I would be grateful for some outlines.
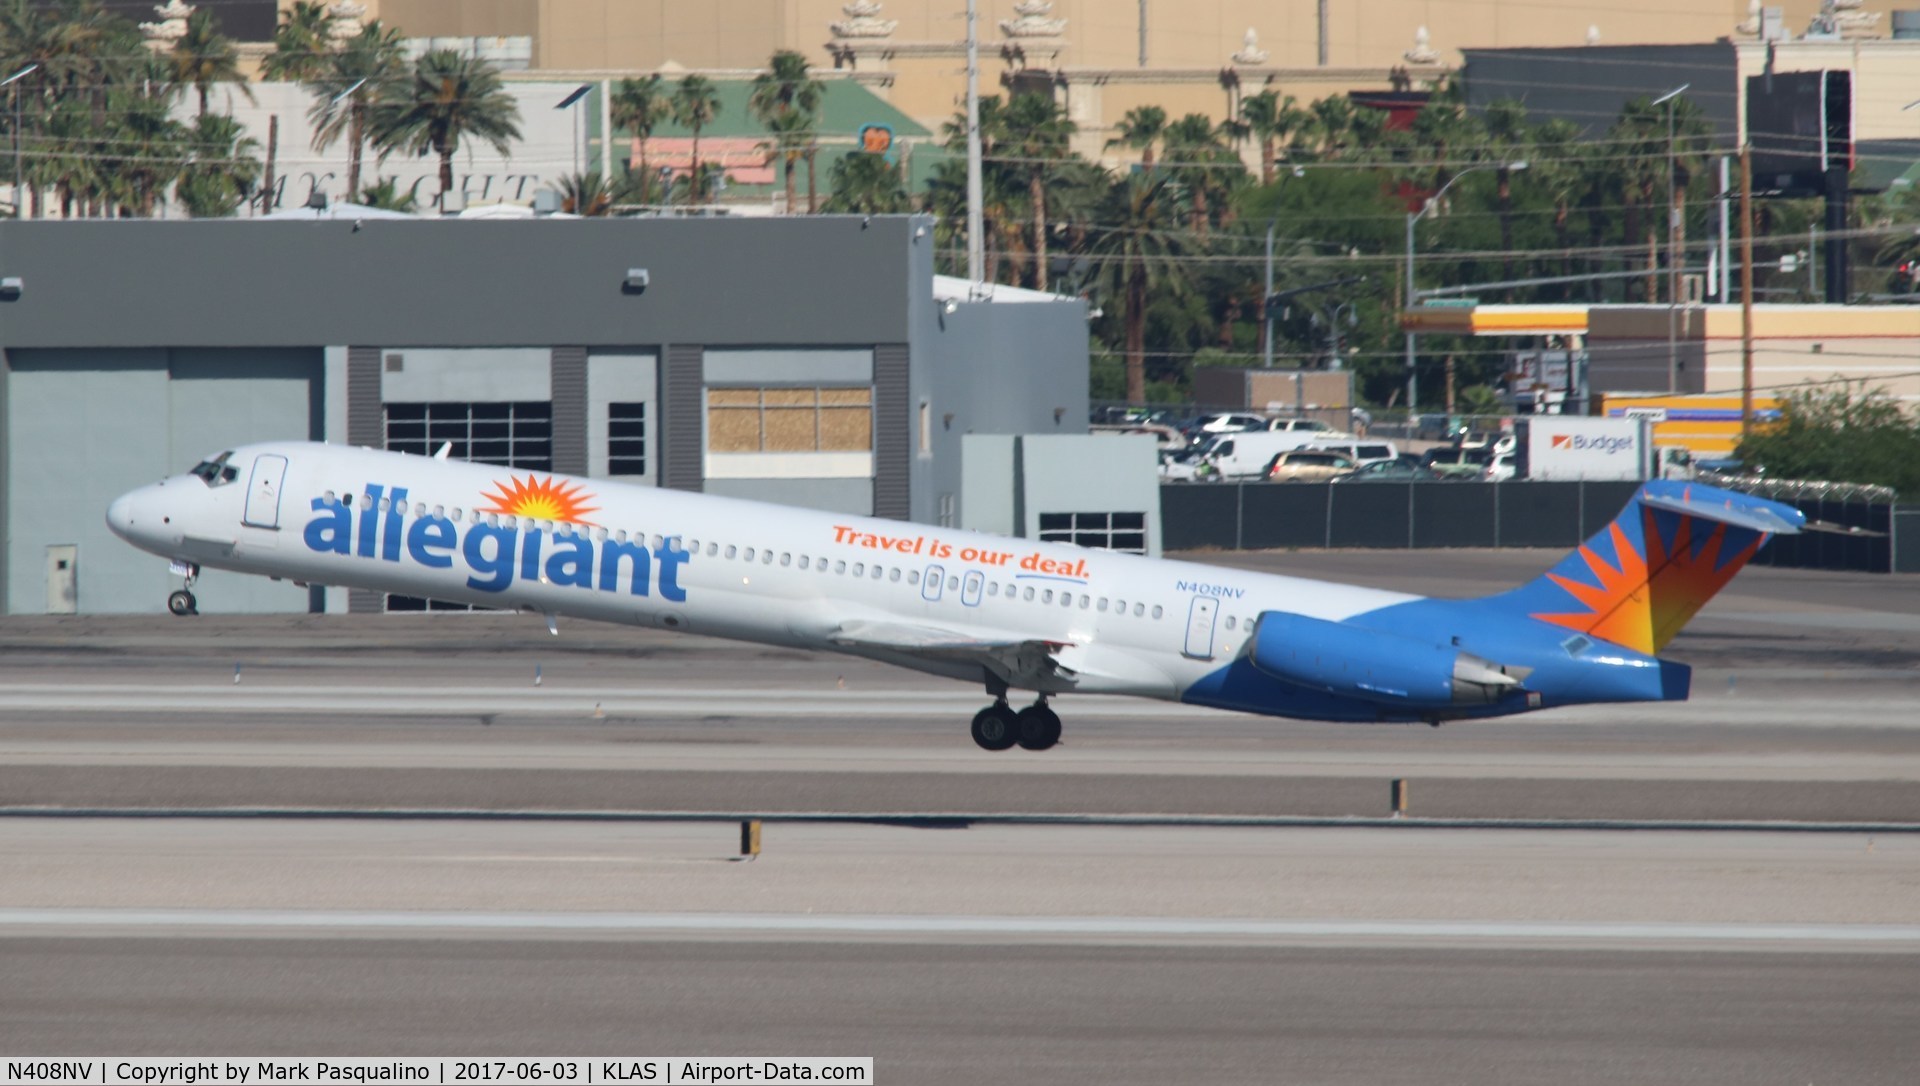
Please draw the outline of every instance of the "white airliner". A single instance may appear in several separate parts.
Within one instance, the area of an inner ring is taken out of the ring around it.
[[[541,613],[650,626],[760,643],[842,652],[983,685],[994,700],[972,719],[973,740],[989,750],[1051,748],[1061,731],[1047,698],[1064,693],[1126,694],[1276,716],[1351,722],[1438,722],[1582,703],[1685,699],[1690,669],[1654,656],[1774,533],[1796,533],[1805,519],[1791,507],[1701,485],[1649,481],[1611,524],[1541,577],[1506,594],[1452,601],[1048,543],[463,462],[316,443],[273,443],[236,448],[113,501],[105,516],[112,530],[136,546],[172,560],[188,584],[168,599],[174,614],[193,614],[192,582],[202,567]],[[1005,699],[1015,688],[1039,695],[1017,713]]]

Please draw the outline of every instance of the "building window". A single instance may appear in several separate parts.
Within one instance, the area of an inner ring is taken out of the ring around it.
[[[444,444],[451,443],[451,458],[535,471],[552,471],[551,404],[543,402],[394,402],[385,404],[386,448],[391,451],[431,456]],[[488,610],[459,603],[388,594],[385,608],[390,611],[457,611]],[[453,510],[453,520],[461,520],[460,509]]]
[[[1040,518],[1040,541],[1069,543],[1085,547],[1144,554],[1147,548],[1145,514],[1140,512],[1116,512],[1112,513],[1041,513]]]
[[[451,443],[451,458],[521,469],[552,471],[551,404],[544,402],[505,402],[483,403],[441,402],[392,402],[384,405],[386,416],[386,444],[387,450],[431,456],[444,444]]]
[[[612,476],[637,476],[646,474],[646,402],[608,404],[608,445],[607,475]]]
[[[871,388],[717,388],[708,390],[708,451],[716,453],[798,452],[869,452],[873,449]]]

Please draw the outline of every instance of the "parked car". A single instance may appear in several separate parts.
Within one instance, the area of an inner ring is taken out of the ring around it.
[[[1479,479],[1483,477],[1487,463],[1492,457],[1485,449],[1466,449],[1455,447],[1442,447],[1429,450],[1423,457],[1424,466],[1440,477],[1450,479]]]
[[[1294,418],[1276,418],[1269,421],[1267,428],[1272,431],[1284,431],[1309,434],[1315,439],[1353,438],[1353,435],[1341,432],[1316,419]]]
[[[1517,438],[1514,434],[1483,431],[1462,431],[1455,443],[1457,447],[1464,449],[1489,449],[1493,455],[1513,452],[1517,447]]]
[[[1391,442],[1360,440],[1349,438],[1329,438],[1314,440],[1307,448],[1339,453],[1353,460],[1356,466],[1382,461],[1390,461],[1398,458],[1399,450]]]
[[[1198,449],[1163,450],[1159,456],[1158,475],[1163,482],[1184,482],[1207,481],[1217,478],[1217,473],[1212,463],[1204,458]]]
[[[1268,466],[1266,473],[1268,480],[1279,482],[1321,482],[1351,471],[1356,466],[1353,460],[1343,454],[1319,450],[1295,450],[1276,454]]]
[[[1481,475],[1485,481],[1500,482],[1513,480],[1517,474],[1513,453],[1503,453],[1492,456]]]
[[[1333,477],[1330,481],[1336,483],[1373,482],[1417,482],[1438,481],[1440,477],[1432,471],[1422,466],[1408,464],[1397,459],[1366,464],[1350,472]]]
[[[1307,431],[1273,431],[1262,430],[1213,435],[1209,443],[1200,451],[1199,456],[1210,462],[1223,478],[1257,479],[1263,477],[1276,454],[1301,448],[1307,445],[1314,433]]]
[[[1239,413],[1214,413],[1197,417],[1190,425],[1189,429],[1209,433],[1219,433],[1240,432],[1267,429],[1268,421],[1264,416]]]

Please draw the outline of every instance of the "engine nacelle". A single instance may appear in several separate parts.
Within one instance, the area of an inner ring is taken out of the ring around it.
[[[1255,668],[1278,679],[1337,696],[1392,706],[1441,709],[1494,703],[1526,677],[1521,669],[1510,670],[1452,646],[1435,644],[1399,635],[1283,612],[1263,612],[1259,618],[1249,655]]]

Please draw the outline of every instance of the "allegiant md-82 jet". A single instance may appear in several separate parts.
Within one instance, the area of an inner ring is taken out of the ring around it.
[[[118,497],[105,514],[112,530],[138,547],[173,560],[188,582],[168,600],[175,614],[193,613],[192,583],[202,567],[542,613],[645,626],[767,644],[841,652],[982,685],[993,700],[972,719],[973,740],[988,750],[1051,748],[1061,735],[1049,697],[1070,692],[1131,695],[1266,715],[1344,722],[1445,722],[1577,704],[1685,700],[1690,669],[1656,656],[1774,533],[1797,533],[1805,518],[1781,504],[1691,483],[1646,482],[1613,522],[1542,576],[1504,594],[1451,600],[537,472],[315,443],[269,443],[222,452],[185,473]],[[1038,697],[1017,712],[1006,700],[1017,689]]]

